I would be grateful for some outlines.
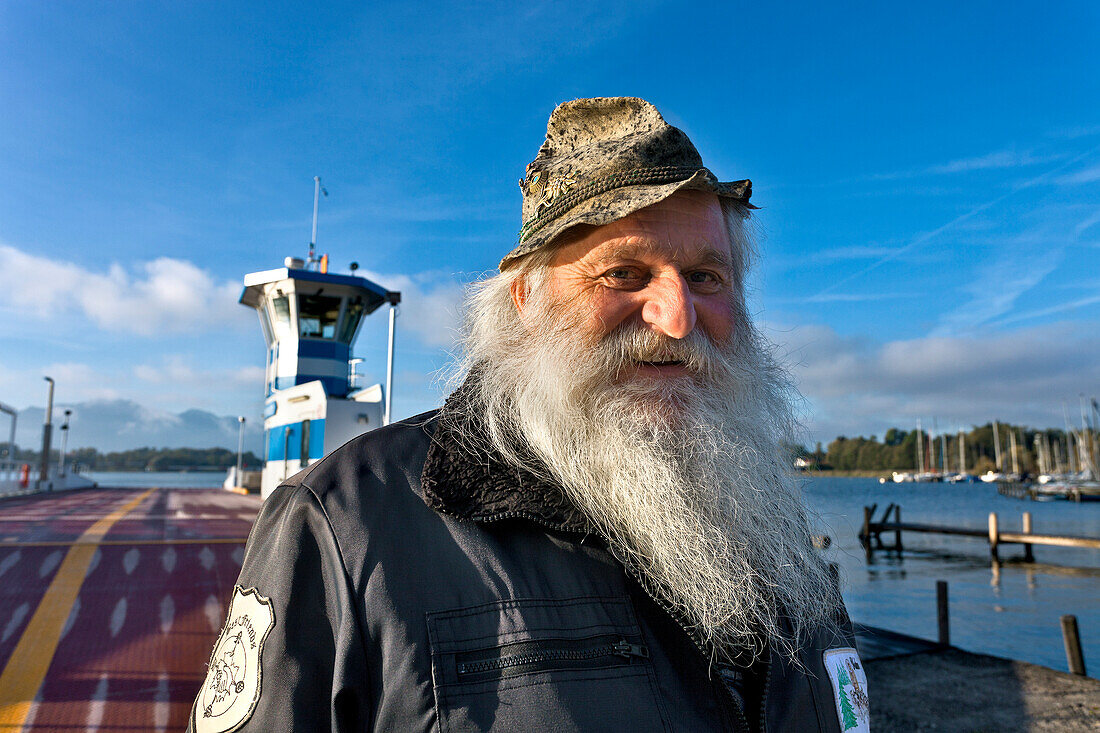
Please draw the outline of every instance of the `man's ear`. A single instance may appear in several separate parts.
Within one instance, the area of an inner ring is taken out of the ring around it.
[[[525,306],[529,290],[527,279],[524,275],[520,275],[513,280],[510,285],[510,291],[513,302],[522,319],[524,313]]]

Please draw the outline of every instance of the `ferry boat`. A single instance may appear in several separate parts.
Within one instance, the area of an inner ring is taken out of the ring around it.
[[[328,273],[327,257],[315,258],[311,249],[309,260],[287,257],[282,268],[246,274],[240,303],[256,309],[267,346],[265,375],[264,456],[260,492],[265,499],[282,481],[359,434],[388,423],[395,318],[400,295],[360,276]],[[387,387],[377,384],[360,388],[355,367],[361,360],[351,359],[351,349],[364,318],[386,304],[390,305],[390,339]]]
[[[285,257],[284,267],[246,274],[240,303],[256,310],[266,344],[264,431],[264,463],[259,484],[261,496],[265,499],[282,481],[362,433],[389,423],[390,416],[396,315],[401,294],[354,274],[359,265],[351,263],[351,275],[329,273],[328,256],[316,257],[317,208],[321,189],[319,177],[315,177],[313,232],[307,258]],[[351,358],[352,348],[364,318],[388,303],[389,307],[389,335],[386,385],[360,386],[356,367],[363,360]],[[248,489],[247,473],[234,466],[225,482],[231,488]]]

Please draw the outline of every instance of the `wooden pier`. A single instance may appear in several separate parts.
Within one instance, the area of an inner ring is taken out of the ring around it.
[[[1022,531],[1001,531],[997,513],[989,513],[987,530],[917,523],[906,523],[901,520],[901,507],[891,502],[886,508],[879,520],[875,520],[876,504],[864,507],[864,516],[859,538],[869,558],[877,550],[903,552],[902,533],[906,531],[981,538],[988,541],[991,557],[998,561],[1000,545],[1015,544],[1023,545],[1025,562],[1033,562],[1033,545],[1042,545],[1100,549],[1100,538],[1040,534],[1032,532],[1031,512],[1024,512],[1022,518]],[[891,547],[883,544],[882,533],[894,533],[894,543]]]

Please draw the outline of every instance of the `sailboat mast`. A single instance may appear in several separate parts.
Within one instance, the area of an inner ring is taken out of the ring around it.
[[[995,419],[993,422],[993,432],[995,456],[996,469],[997,473],[1002,471],[1002,457],[999,436],[998,423]]]
[[[917,439],[916,443],[917,461],[917,471],[919,475],[924,472],[923,436],[921,422],[918,418],[917,423]]]

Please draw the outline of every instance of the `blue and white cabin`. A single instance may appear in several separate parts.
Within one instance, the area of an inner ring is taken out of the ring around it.
[[[381,385],[357,388],[350,352],[363,318],[388,302],[395,304],[400,296],[363,277],[328,273],[311,261],[288,257],[283,268],[246,274],[240,303],[257,310],[266,343],[264,446],[265,462],[262,473],[261,495],[265,498],[285,479],[361,433],[383,425],[383,391]]]

